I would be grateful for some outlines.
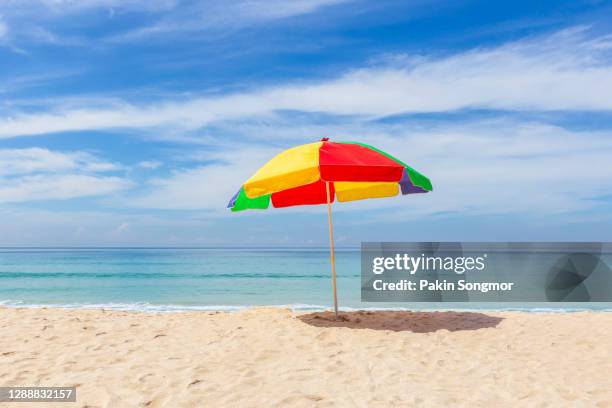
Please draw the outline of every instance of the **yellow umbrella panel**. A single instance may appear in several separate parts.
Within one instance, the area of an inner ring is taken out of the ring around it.
[[[267,209],[272,201],[273,207],[278,208],[301,205],[327,204],[330,239],[330,255],[332,267],[332,283],[334,298],[334,309],[337,317],[338,310],[337,303],[331,203],[336,199],[341,202],[396,196],[400,191],[404,195],[416,193],[426,193],[433,190],[429,179],[396,158],[372,146],[356,142],[331,142],[325,138],[318,142],[297,146],[284,151],[273,158],[248,179],[230,201],[228,206],[233,212],[251,209]]]

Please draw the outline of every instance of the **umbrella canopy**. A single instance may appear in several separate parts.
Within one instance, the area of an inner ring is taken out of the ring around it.
[[[250,209],[267,209],[272,201],[273,207],[278,208],[301,205],[327,204],[326,183],[329,183],[331,202],[338,201],[343,202],[374,198],[390,197],[400,194],[425,193],[433,190],[429,179],[398,159],[372,146],[356,142],[331,142],[325,138],[318,142],[302,145],[286,150],[273,158],[256,172],[231,199],[227,207],[234,211],[240,211]]]
[[[399,194],[427,193],[433,189],[429,179],[393,156],[372,146],[356,142],[330,142],[327,137],[318,142],[302,145],[286,150],[274,157],[249,178],[231,199],[228,206],[233,212],[251,209],[267,209],[272,201],[273,207],[278,208],[303,205],[327,204],[329,231],[332,286],[335,315],[338,316],[335,261],[331,212],[331,203],[337,200],[341,202],[395,196]]]

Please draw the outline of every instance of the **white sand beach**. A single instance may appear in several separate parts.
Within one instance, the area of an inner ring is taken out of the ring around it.
[[[565,406],[612,407],[612,313],[460,313],[354,314],[338,323],[328,320],[329,314],[316,316],[279,309],[254,309],[231,313],[143,313],[95,310],[21,309],[1,308],[0,313],[0,386],[77,386],[77,403],[43,404],[39,406],[90,407],[250,407],[283,406],[295,407],[484,406]],[[12,402],[0,406],[18,406]]]

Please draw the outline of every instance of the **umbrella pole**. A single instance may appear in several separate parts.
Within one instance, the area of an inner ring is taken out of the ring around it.
[[[329,232],[330,246],[330,257],[332,277],[332,285],[333,293],[334,307],[335,319],[338,320],[338,304],[337,297],[336,280],[335,257],[334,251],[333,230],[332,220],[331,213],[331,204],[330,187],[329,182],[326,182],[327,202]]]

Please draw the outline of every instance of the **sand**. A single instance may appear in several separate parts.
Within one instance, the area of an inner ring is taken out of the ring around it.
[[[360,314],[344,315],[340,323],[329,319],[329,314],[305,315],[279,309],[254,309],[231,313],[145,313],[90,310],[34,309],[14,309],[0,308],[0,386],[77,386],[77,403],[39,403],[34,406],[93,407],[258,407],[282,406],[297,407],[481,406],[485,407],[530,406],[612,407],[612,313],[452,313]],[[0,406],[22,407],[29,404],[0,403]]]

